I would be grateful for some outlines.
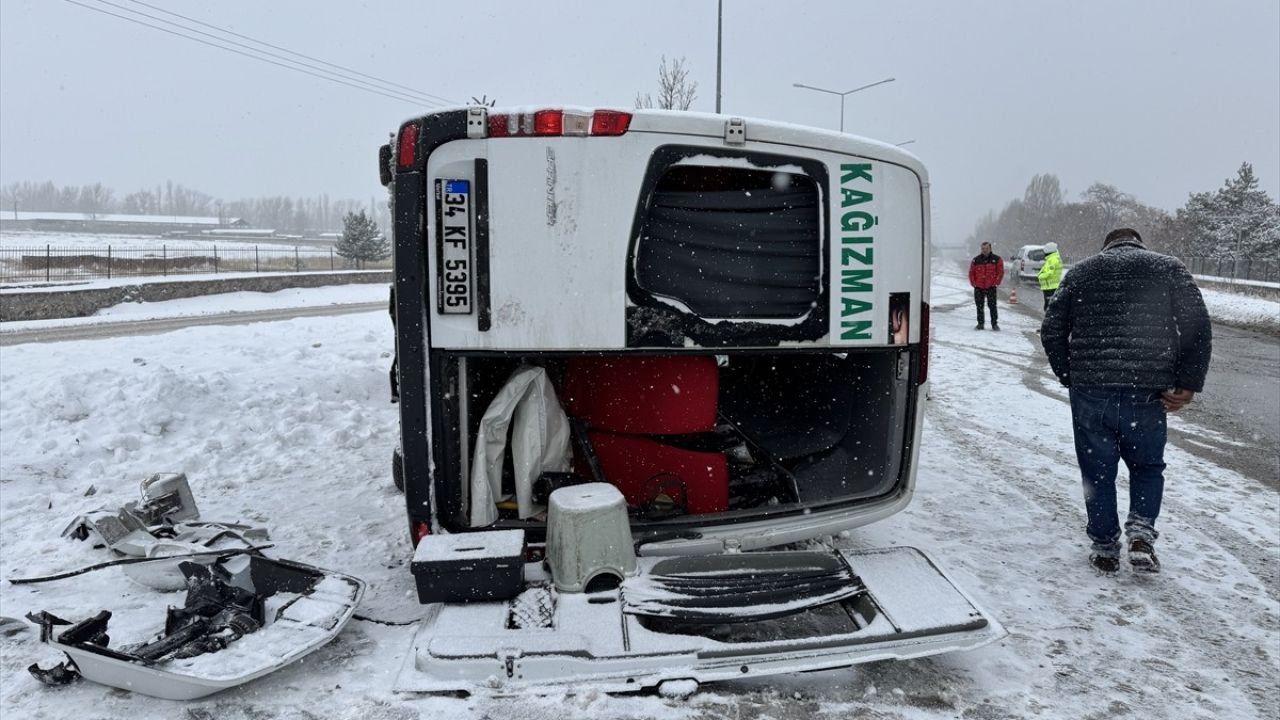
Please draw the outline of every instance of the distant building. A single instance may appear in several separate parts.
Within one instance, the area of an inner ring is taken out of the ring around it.
[[[256,229],[248,228],[246,224],[240,226],[231,226],[215,229],[200,230],[200,235],[217,237],[221,236],[236,237],[269,237],[277,235],[275,229]]]
[[[30,230],[56,232],[69,232],[158,235],[209,231],[246,229],[250,225],[241,218],[220,219],[220,217],[144,215],[105,213],[86,213],[7,210],[0,212],[0,230]]]

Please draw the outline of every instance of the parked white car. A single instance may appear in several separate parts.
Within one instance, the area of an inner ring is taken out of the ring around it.
[[[1043,245],[1022,245],[1016,252],[1008,264],[1007,272],[1019,281],[1035,282],[1039,271],[1043,265],[1045,256]]]

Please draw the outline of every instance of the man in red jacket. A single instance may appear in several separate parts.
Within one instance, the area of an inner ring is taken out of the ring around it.
[[[977,313],[977,324],[975,329],[980,330],[984,329],[984,298],[990,311],[992,330],[999,331],[997,307],[997,289],[1003,280],[1004,266],[1002,258],[992,252],[992,245],[988,242],[982,242],[980,254],[974,257],[969,268],[969,280],[974,290],[974,297]]]

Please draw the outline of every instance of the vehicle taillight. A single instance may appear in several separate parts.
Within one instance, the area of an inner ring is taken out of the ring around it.
[[[488,116],[488,137],[500,137],[515,136],[520,134],[518,125],[520,117],[518,114],[509,116],[505,115],[496,114]]]
[[[607,110],[595,111],[592,119],[591,134],[598,136],[620,136],[627,131],[632,115],[626,112]]]
[[[928,375],[929,347],[930,311],[930,307],[928,303],[921,303],[921,310],[920,358],[919,365],[918,384],[923,384],[927,381]]]
[[[611,110],[597,110],[590,114],[554,109],[547,109],[529,113],[491,114],[488,118],[488,138],[510,137],[557,136],[620,136],[628,130],[631,113]]]
[[[562,134],[563,126],[563,111],[557,110],[543,110],[535,113],[533,127],[535,136],[558,136]]]
[[[416,152],[418,141],[419,127],[416,122],[407,123],[401,128],[398,145],[397,168],[402,169],[412,169],[416,164]]]
[[[428,523],[424,521],[415,521],[412,527],[412,540],[415,549],[422,539],[430,534],[430,528]]]

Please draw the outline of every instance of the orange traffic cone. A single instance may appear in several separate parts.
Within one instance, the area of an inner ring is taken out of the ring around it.
[[[1017,293],[1016,287],[1010,291],[1008,300],[1009,304],[1018,304]]]

